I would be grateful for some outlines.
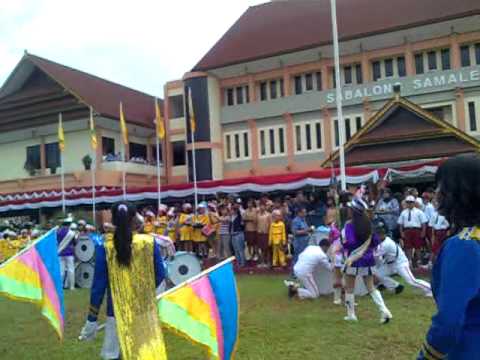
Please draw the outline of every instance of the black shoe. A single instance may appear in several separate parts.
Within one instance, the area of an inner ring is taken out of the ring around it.
[[[403,292],[404,290],[404,286],[400,284],[395,288],[395,294],[397,295]]]
[[[382,292],[387,289],[386,288],[383,284],[381,284],[377,286],[377,290],[381,291]]]
[[[297,290],[295,286],[289,286],[288,289],[288,295],[289,299],[290,299],[294,298],[297,294]]]

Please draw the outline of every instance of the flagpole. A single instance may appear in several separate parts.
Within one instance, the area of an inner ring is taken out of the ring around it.
[[[93,151],[91,173],[92,179],[92,210],[93,222],[93,226],[96,227],[96,177],[95,170],[96,172],[97,155],[96,148],[93,147],[93,142],[92,145],[92,153]],[[92,132],[94,130],[93,115],[93,109],[94,108],[90,107],[90,131]],[[91,137],[96,136],[95,132],[90,134]],[[90,141],[93,141],[92,137]]]
[[[160,158],[160,143],[159,138],[157,133],[156,136],[156,155],[157,175],[157,184],[158,204],[158,211],[160,210],[161,202],[161,177]]]
[[[123,200],[126,201],[126,146],[128,145],[124,144],[122,156],[123,163],[122,166],[122,177],[123,195]]]
[[[195,214],[196,214],[198,206],[198,202],[197,183],[196,168],[195,149],[195,144],[194,133],[193,129],[190,129],[191,131],[192,154],[192,162],[193,174],[194,192]]]
[[[341,187],[343,191],[346,191],[346,181],[345,158],[344,148],[345,136],[345,127],[343,115],[341,85],[340,68],[339,51],[338,32],[336,8],[336,0],[330,0],[331,6],[332,29],[333,35],[333,43],[334,53],[335,69],[336,91],[336,96],[337,116],[339,127],[339,147],[340,167]]]
[[[63,154],[64,150],[60,150],[60,156],[61,176],[61,189],[62,209],[63,215],[66,215],[65,191],[65,179],[64,162],[64,158]],[[62,114],[60,112],[59,115],[59,120],[60,126],[62,130],[62,137],[64,137],[63,132]]]

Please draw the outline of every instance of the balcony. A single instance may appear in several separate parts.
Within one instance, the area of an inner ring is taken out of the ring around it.
[[[110,161],[101,163],[101,169],[105,171],[123,172],[125,166],[125,172],[129,174],[138,174],[156,176],[157,172],[157,168],[153,165],[145,164],[130,162],[125,163],[121,161]],[[164,168],[161,164],[161,175],[164,176]]]

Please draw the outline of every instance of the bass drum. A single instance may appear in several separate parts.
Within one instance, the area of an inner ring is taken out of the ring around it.
[[[82,288],[91,288],[93,283],[94,271],[94,266],[90,263],[79,263],[76,268],[75,272],[76,282],[77,287]]]
[[[167,277],[175,286],[180,284],[185,281],[197,275],[201,272],[201,266],[200,262],[195,255],[187,252],[177,252],[172,260],[167,261]]]
[[[95,246],[92,240],[88,237],[80,237],[75,247],[75,255],[78,260],[82,262],[89,262],[94,258],[95,250]]]

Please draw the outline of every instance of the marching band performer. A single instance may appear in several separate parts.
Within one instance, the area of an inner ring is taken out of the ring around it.
[[[188,203],[184,203],[182,208],[182,212],[179,217],[178,224],[180,228],[179,232],[180,238],[180,246],[181,250],[189,252],[193,252],[193,246],[192,242],[193,238],[193,222],[192,205]]]
[[[61,227],[57,231],[58,251],[60,259],[60,263],[63,287],[66,289],[75,290],[75,263],[74,250],[76,234],[71,228],[73,220],[70,216],[69,218],[64,219]]]
[[[155,294],[157,288],[164,278],[164,267],[159,247],[150,234],[134,234],[134,231],[141,227],[137,220],[137,211],[134,205],[122,202],[112,206],[112,218],[115,229],[114,235],[108,234],[103,245],[97,246],[96,251],[95,271],[90,301],[90,309],[86,323],[81,332],[80,340],[90,340],[94,339],[98,330],[97,318],[105,293],[107,297],[107,318],[105,328],[105,337],[101,354],[102,359],[117,359],[121,357],[127,359],[152,359],[165,357],[165,349],[161,331],[161,325],[157,314]]]

